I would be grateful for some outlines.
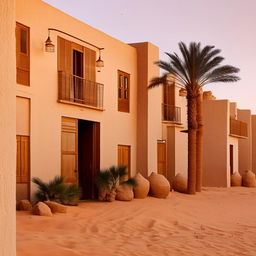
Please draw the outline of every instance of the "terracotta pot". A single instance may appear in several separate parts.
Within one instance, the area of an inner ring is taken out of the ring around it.
[[[150,186],[150,182],[139,173],[137,173],[135,177],[134,177],[136,181],[137,185],[133,188],[134,193],[134,197],[136,198],[140,198],[141,199],[147,197],[147,196],[149,192]]]
[[[170,184],[169,182],[163,175],[152,172],[148,179],[150,183],[150,192],[151,196],[159,198],[165,198],[169,195],[170,191]]]

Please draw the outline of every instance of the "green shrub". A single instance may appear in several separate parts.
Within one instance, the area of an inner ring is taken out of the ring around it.
[[[124,181],[123,181],[127,176],[126,166],[122,165],[118,166],[111,166],[110,168],[99,171],[96,175],[96,184],[98,188],[102,188],[108,190],[106,191],[110,191],[117,188],[117,186],[125,183],[126,184],[134,187],[135,185],[136,187],[136,180],[133,178],[129,178],[128,180]]]
[[[68,184],[64,183],[64,178],[60,176],[56,176],[55,178],[47,183],[42,181],[39,177],[35,177],[31,180],[37,185],[38,189],[38,190],[35,195],[38,201],[44,201],[49,200],[68,205],[77,205],[79,198],[80,200],[81,192],[81,188],[74,184]]]

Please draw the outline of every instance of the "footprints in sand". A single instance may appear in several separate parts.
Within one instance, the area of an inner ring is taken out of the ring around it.
[[[62,240],[64,241],[60,241],[56,243],[58,246],[70,249],[75,249],[76,247],[76,245],[77,243],[73,241],[69,240]]]

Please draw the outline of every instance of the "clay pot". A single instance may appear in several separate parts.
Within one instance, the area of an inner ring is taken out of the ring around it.
[[[173,181],[172,186],[175,191],[183,193],[187,193],[187,180],[182,174],[178,173],[175,177]]]
[[[165,198],[169,195],[170,189],[170,184],[169,182],[163,175],[152,172],[148,179],[150,183],[150,192],[151,196],[159,198]]]
[[[125,201],[130,201],[134,198],[133,187],[126,184],[123,184],[119,186],[118,187],[116,191],[116,200]]]
[[[149,192],[150,186],[150,182],[139,173],[137,173],[135,177],[134,177],[136,181],[136,185],[133,189],[134,193],[134,197],[136,198],[140,198],[141,199],[147,197],[147,196]]]
[[[106,197],[106,201],[111,202],[115,201],[116,195],[116,189],[112,189],[109,193],[107,193]]]
[[[248,170],[247,170],[243,173],[242,178],[242,185],[246,187],[256,187],[256,180],[255,175],[252,171]]]
[[[237,172],[236,172],[232,174],[231,177],[231,186],[241,186],[242,184],[242,179],[241,175]]]
[[[101,201],[105,201],[106,199],[107,193],[107,189],[103,188],[99,188],[98,191],[98,200]]]

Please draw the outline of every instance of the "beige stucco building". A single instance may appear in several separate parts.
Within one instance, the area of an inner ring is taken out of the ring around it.
[[[33,194],[34,188],[30,181],[32,177],[37,176],[46,181],[57,175],[64,175],[69,182],[79,183],[83,190],[83,198],[95,198],[94,177],[96,171],[113,165],[124,164],[128,166],[129,175],[134,175],[138,170],[146,176],[149,172],[157,170],[157,142],[162,139],[161,134],[161,87],[148,92],[147,88],[151,78],[159,75],[159,68],[153,63],[159,59],[159,48],[147,42],[128,45],[87,25],[41,1],[16,0],[16,38],[17,74],[16,93],[17,123],[16,127],[17,147],[17,199],[26,198]],[[47,52],[44,47],[48,35],[54,45],[54,52]],[[96,61],[100,56],[104,63],[104,67],[99,68]]]
[[[255,120],[255,116],[251,114],[251,110],[246,110],[238,109],[236,103],[230,102],[227,100],[217,100],[208,92],[205,93],[203,106],[204,122],[204,135],[203,166],[204,170],[203,181],[203,186],[213,186],[230,187],[230,178],[233,173],[238,172],[242,175],[246,169],[255,172],[255,157],[256,143],[255,139],[256,133]]]
[[[255,162],[256,150],[256,117],[252,115],[250,110],[242,110],[237,108],[237,104],[228,100],[218,100],[213,96],[211,92],[203,92],[203,119],[204,125],[203,148],[203,186],[229,187],[231,175],[237,171],[242,175],[245,170],[253,170],[256,174],[256,166]],[[175,175],[180,173],[187,178],[187,135],[186,131],[187,127],[186,114],[186,93],[175,85],[175,81],[168,86],[164,86],[162,118],[162,144],[166,145],[166,169],[165,174],[171,182]],[[169,95],[167,100],[165,95]],[[159,169],[161,173],[161,165]]]

